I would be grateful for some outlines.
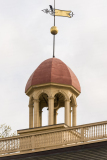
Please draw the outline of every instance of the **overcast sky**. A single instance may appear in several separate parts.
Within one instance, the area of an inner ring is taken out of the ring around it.
[[[12,127],[13,131],[20,129],[29,128],[29,111],[28,107],[29,97],[25,93],[25,87],[28,79],[32,73],[38,66],[42,62],[47,59],[52,57],[52,43],[53,38],[50,33],[50,29],[53,25],[53,17],[49,15],[42,12],[41,10],[49,7],[49,5],[53,5],[53,0],[0,0],[0,124],[6,123]],[[80,83],[81,87],[81,93],[77,100],[78,107],[77,108],[77,125],[83,124],[90,123],[107,120],[107,0],[56,0],[56,9],[72,10],[75,15],[73,18],[56,17],[56,25],[60,31],[56,37],[56,58],[60,59],[70,67],[76,75]],[[64,122],[63,111],[61,108],[58,117],[58,123]],[[44,125],[47,125],[47,111],[45,108],[43,117]]]

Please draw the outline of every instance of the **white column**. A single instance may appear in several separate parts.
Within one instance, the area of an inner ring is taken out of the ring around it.
[[[33,104],[30,104],[29,107],[29,128],[33,128]]]
[[[48,100],[49,114],[48,125],[54,125],[54,97],[49,97]]]
[[[65,124],[69,126],[70,126],[70,100],[65,100]]]
[[[38,99],[34,99],[34,127],[39,127],[40,126],[39,119],[39,100]]]
[[[76,126],[77,124],[76,119],[77,121],[77,106],[78,105],[72,107],[72,126]]]

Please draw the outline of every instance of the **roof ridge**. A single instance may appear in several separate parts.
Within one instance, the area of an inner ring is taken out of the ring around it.
[[[52,66],[54,58],[52,58],[51,69],[51,80],[52,78]]]
[[[68,69],[71,79],[70,78],[71,82],[71,86],[72,84],[72,77],[70,71],[71,69],[66,65]]]

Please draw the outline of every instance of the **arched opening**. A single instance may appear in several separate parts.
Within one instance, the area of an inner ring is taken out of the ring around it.
[[[58,92],[60,93],[56,93],[54,97],[55,97],[54,102],[54,124],[64,123],[64,113],[65,101],[65,97],[62,93]]]
[[[64,123],[64,107],[62,107],[58,109],[57,114],[58,112],[57,117],[57,124]]]
[[[48,124],[48,107],[44,107],[42,110],[42,126],[47,126]]]
[[[46,93],[42,93],[39,97],[39,116],[40,126],[44,126],[48,125],[48,95]]]

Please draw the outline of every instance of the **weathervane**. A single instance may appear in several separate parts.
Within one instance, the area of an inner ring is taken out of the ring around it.
[[[53,59],[55,56],[55,36],[58,32],[58,29],[55,25],[55,16],[59,16],[72,18],[74,14],[73,13],[72,11],[68,11],[64,10],[55,9],[55,0],[54,1],[54,9],[51,4],[50,6],[49,4],[50,9],[43,9],[42,11],[47,14],[49,13],[50,15],[54,16],[54,25],[55,26],[51,27],[50,31],[53,36]]]

